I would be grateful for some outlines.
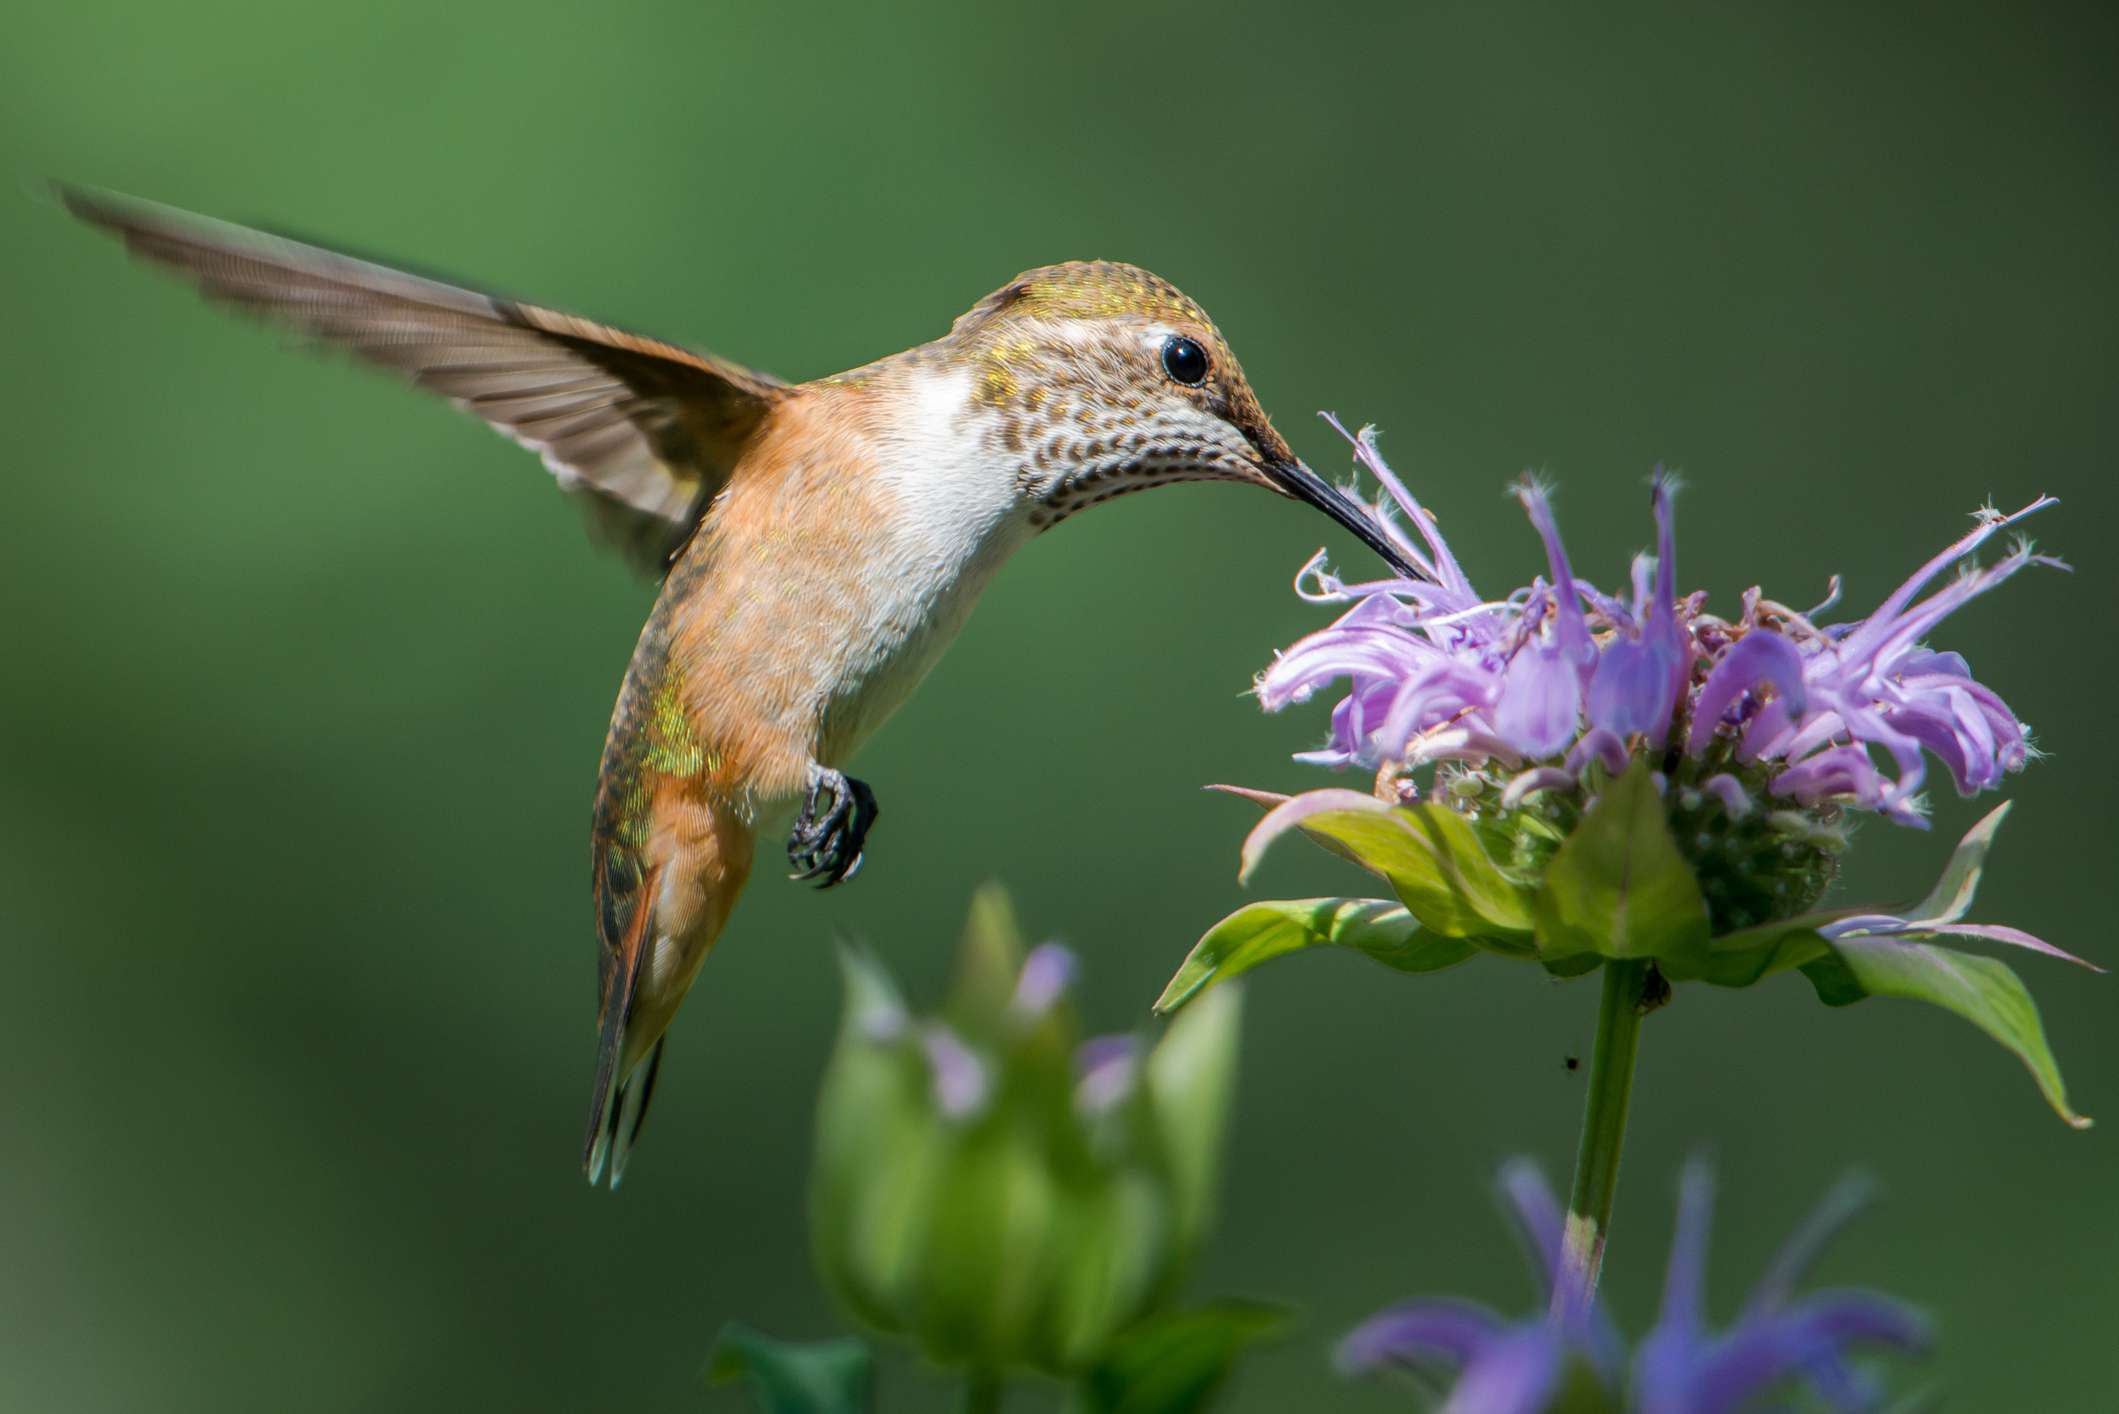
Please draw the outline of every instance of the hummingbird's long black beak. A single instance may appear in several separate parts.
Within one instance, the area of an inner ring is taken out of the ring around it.
[[[1386,536],[1379,526],[1344,494],[1323,479],[1296,458],[1274,458],[1266,464],[1266,474],[1283,493],[1312,505],[1351,532],[1379,555],[1402,577],[1425,582],[1431,577]]]

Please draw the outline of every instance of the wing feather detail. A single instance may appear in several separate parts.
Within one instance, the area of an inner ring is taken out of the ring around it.
[[[789,388],[781,380],[721,359],[557,311],[463,288],[325,249],[132,198],[61,187],[59,197],[73,214],[120,237],[132,252],[185,278],[210,299],[406,377],[536,452],[564,489],[584,499],[591,520],[640,567],[657,575],[728,477],[748,437]]]

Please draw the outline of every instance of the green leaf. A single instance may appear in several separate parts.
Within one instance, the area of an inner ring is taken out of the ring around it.
[[[1913,924],[1936,924],[1953,923],[1961,919],[1973,902],[1987,855],[2000,826],[2010,809],[2010,803],[2004,801],[1971,828],[1956,847],[1935,887],[1922,902],[1904,916]]]
[[[1218,1183],[1238,1063],[1241,1019],[1241,988],[1219,989],[1174,1019],[1147,1058],[1144,1077],[1170,1170],[1175,1238],[1180,1255],[1194,1250],[1209,1221]]]
[[[806,1343],[780,1341],[733,1321],[722,1328],[710,1355],[705,1377],[710,1384],[744,1383],[761,1414],[862,1414],[869,1409],[873,1385],[871,1353],[860,1340],[848,1338]]]
[[[1890,996],[1926,1002],[1952,1011],[1975,1025],[2017,1056],[2030,1071],[2049,1104],[2071,1127],[2087,1128],[2091,1121],[2068,1107],[2063,1079],[2046,1041],[2036,1004],[2014,972],[2001,961],[1918,942],[1886,937],[1849,937],[1830,943],[1828,953],[1801,968],[1826,1005],[1843,1006],[1868,996]]]
[[[1613,958],[1655,958],[1671,978],[1697,976],[1711,924],[1700,891],[1669,830],[1664,804],[1645,763],[1637,762],[1598,796],[1554,857],[1536,901],[1540,951],[1555,957],[1587,952]]]
[[[1236,1359],[1248,1346],[1277,1332],[1287,1320],[1283,1309],[1255,1303],[1229,1301],[1149,1318],[1127,1331],[1079,1382],[1071,1408],[1074,1414],[1194,1414],[1208,1407],[1224,1385]]]
[[[1352,790],[1328,788],[1277,801],[1245,841],[1239,878],[1247,878],[1268,845],[1291,829],[1297,829],[1327,849],[1384,878],[1413,915],[1430,931],[1450,937],[1477,938],[1497,951],[1515,951],[1510,944],[1529,941],[1534,925],[1525,891],[1500,872],[1469,823],[1453,809],[1432,803],[1402,808]],[[1253,795],[1263,805],[1273,798]]]
[[[1820,925],[1848,915],[1845,910],[1810,913],[1721,935],[1710,940],[1698,976],[1712,985],[1736,988],[1747,987],[1771,975],[1802,966],[1826,954],[1830,945],[1818,931]]]
[[[1375,797],[1344,788],[1325,788],[1290,797],[1258,792],[1241,792],[1268,812],[1246,838],[1240,853],[1239,882],[1247,882],[1267,847],[1291,828],[1300,828],[1316,842],[1341,857],[1381,875],[1384,871],[1380,861],[1401,846],[1390,819],[1392,807]],[[1308,823],[1312,818],[1327,814],[1340,820],[1332,830],[1312,830]]]
[[[1509,880],[1494,863],[1469,821],[1459,812],[1444,805],[1428,802],[1395,811],[1427,849],[1429,865],[1392,881],[1395,890],[1416,916],[1424,918],[1423,901],[1439,916],[1454,915],[1462,921],[1446,931],[1455,936],[1493,938],[1496,934],[1529,941],[1536,927],[1528,892]]]
[[[1474,950],[1468,942],[1426,932],[1407,909],[1386,900],[1339,898],[1264,901],[1247,905],[1218,922],[1199,940],[1153,1007],[1158,1014],[1171,1013],[1209,988],[1289,953],[1321,945],[1352,948],[1395,970],[1412,973],[1437,971],[1467,959]]]

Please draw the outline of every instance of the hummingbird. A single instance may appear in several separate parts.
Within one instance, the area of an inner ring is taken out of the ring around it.
[[[1348,496],[1307,468],[1273,427],[1221,333],[1198,305],[1148,270],[1109,260],[1029,269],[975,303],[940,338],[836,375],[796,384],[678,345],[150,202],[61,185],[57,196],[72,213],[235,309],[410,379],[533,451],[602,537],[661,585],[620,686],[600,763],[591,821],[591,881],[599,966],[596,1063],[581,1163],[591,1185],[621,1180],[651,1098],[669,1026],[747,881],[761,822],[794,815],[785,850],[795,877],[827,888],[855,877],[878,809],[874,791],[843,768],[937,662],[998,567],[1021,545],[1084,509],[1148,487],[1199,481],[1243,482],[1307,503],[1340,523],[1409,579],[1427,576]]]

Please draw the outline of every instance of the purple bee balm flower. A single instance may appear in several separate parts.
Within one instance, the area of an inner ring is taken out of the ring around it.
[[[1832,1238],[1868,1203],[1868,1186],[1854,1179],[1834,1190],[1788,1242],[1750,1295],[1736,1324],[1720,1333],[1708,1329],[1703,1308],[1708,1226],[1712,1207],[1712,1177],[1705,1163],[1695,1160],[1682,1174],[1678,1215],[1658,1324],[1641,1343],[1632,1366],[1632,1407],[1644,1414],[1732,1414],[1791,1381],[1806,1385],[1834,1409],[1874,1409],[1883,1392],[1848,1365],[1847,1354],[1855,1346],[1879,1346],[1911,1352],[1925,1348],[1929,1338],[1925,1321],[1889,1298],[1865,1292],[1836,1289],[1796,1298],[1794,1287]]]
[[[1928,756],[1940,760],[1963,795],[1990,788],[2033,755],[2025,724],[1956,654],[1928,649],[1922,639],[1956,609],[2032,564],[2066,567],[2020,543],[1996,563],[1968,570],[1925,598],[1918,597],[1944,571],[1967,560],[1998,532],[2055,501],[2043,496],[2011,515],[1982,510],[1972,531],[1936,555],[1862,620],[1818,624],[1837,596],[1803,614],[1749,591],[1734,622],[1704,613],[1704,594],[1677,595],[1672,481],[1658,471],[1650,492],[1657,550],[1632,561],[1630,601],[1606,594],[1572,572],[1546,490],[1525,479],[1515,490],[1545,548],[1549,574],[1499,600],[1481,597],[1463,574],[1432,518],[1382,461],[1369,428],[1352,440],[1357,458],[1389,495],[1369,509],[1379,528],[1431,577],[1347,584],[1313,558],[1297,582],[1310,601],[1352,605],[1336,623],[1295,643],[1258,680],[1262,705],[1276,711],[1344,678],[1351,691],[1333,710],[1329,745],[1298,759],[1403,772],[1438,761],[1527,773],[1511,797],[1555,787],[1555,769],[1576,775],[1591,762],[1621,768],[1630,748],[1658,753],[1675,741],[1683,757],[1709,766],[1693,778],[1736,817],[1749,812],[1755,792],[1804,808],[1848,804],[1918,827]],[[1401,512],[1419,533],[1424,549],[1399,526]]]
[[[1769,1395],[1802,1386],[1836,1410],[1873,1409],[1879,1393],[1847,1360],[1858,1347],[1918,1351],[1927,1345],[1927,1326],[1917,1315],[1887,1298],[1854,1291],[1795,1292],[1795,1287],[1832,1237],[1865,1204],[1866,1187],[1851,1183],[1837,1188],[1786,1245],[1754,1289],[1734,1326],[1711,1330],[1702,1308],[1711,1180],[1704,1163],[1689,1164],[1682,1180],[1678,1220],[1658,1321],[1629,1360],[1601,1307],[1575,1307],[1566,1297],[1577,1285],[1564,1279],[1560,1208],[1534,1167],[1520,1159],[1503,1170],[1501,1190],[1543,1281],[1546,1304],[1537,1314],[1513,1322],[1478,1304],[1448,1298],[1417,1301],[1384,1311],[1349,1334],[1339,1346],[1338,1365],[1349,1375],[1402,1371],[1447,1391],[1442,1414],[1538,1414],[1552,1408],[1625,1410],[1632,1414],[1737,1414]]]

